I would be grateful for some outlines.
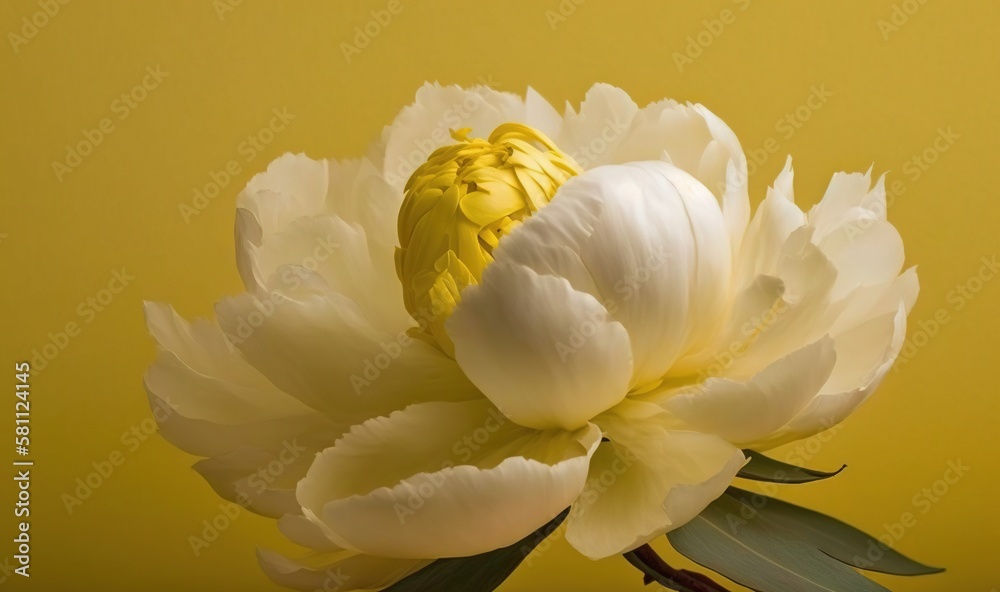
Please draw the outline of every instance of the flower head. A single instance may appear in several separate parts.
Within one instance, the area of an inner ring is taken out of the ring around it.
[[[151,401],[177,409],[160,417],[165,438],[205,459],[195,466],[219,493],[258,513],[279,518],[282,532],[314,553],[301,563],[264,551],[260,565],[277,582],[303,590],[322,588],[330,570],[347,575],[342,591],[385,588],[435,558],[473,555],[513,544],[570,506],[565,537],[580,552],[594,559],[628,551],[692,519],[724,491],[745,461],[741,448],[773,446],[820,432],[840,422],[873,393],[898,355],[918,287],[914,270],[903,271],[903,241],[885,217],[885,185],[868,174],[836,173],[820,202],[806,213],[794,201],[790,160],[750,219],[746,160],[733,131],[704,107],[665,100],[640,108],[622,91],[604,84],[591,88],[579,109],[559,114],[531,88],[524,98],[491,90],[426,85],[363,160],[335,161],[286,154],[253,179],[239,199],[236,261],[248,292],[217,304],[217,321],[188,324],[165,305],[147,304],[147,321],[161,352],[145,379]],[[277,462],[281,473],[263,485],[253,477]],[[409,158],[430,142],[436,148],[424,164]],[[441,126],[464,128],[450,141]]]

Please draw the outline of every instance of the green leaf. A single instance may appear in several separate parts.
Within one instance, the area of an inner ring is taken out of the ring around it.
[[[884,545],[875,538],[839,520],[812,510],[766,496],[730,487],[726,493],[754,509],[769,520],[782,526],[816,548],[836,559],[854,567],[890,574],[911,576],[938,573],[945,570],[919,563]]]
[[[791,465],[768,457],[759,452],[747,449],[742,452],[751,460],[738,472],[737,476],[743,478],[752,480],[791,484],[804,483],[820,480],[832,477],[843,471],[846,465],[834,472],[824,472]]]
[[[669,542],[681,553],[692,560],[758,592],[785,592],[791,590],[799,592],[889,592],[885,588],[811,546],[780,526],[758,513],[748,512],[746,506],[734,498],[724,495],[712,503],[699,515],[682,527],[668,533]]]
[[[431,590],[437,592],[491,592],[509,577],[520,564],[535,548],[542,541],[558,527],[568,514],[568,508],[545,525],[515,544],[478,555],[467,557],[438,559],[426,567],[387,588],[382,592],[425,592]]]

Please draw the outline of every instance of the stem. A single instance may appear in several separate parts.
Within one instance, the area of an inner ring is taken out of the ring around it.
[[[704,575],[696,572],[673,568],[666,563],[647,543],[638,548],[623,555],[627,560],[645,574],[644,582],[648,584],[654,581],[670,589],[680,592],[729,592],[728,590]]]

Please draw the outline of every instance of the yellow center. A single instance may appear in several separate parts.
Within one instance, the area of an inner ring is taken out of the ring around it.
[[[506,123],[496,128],[488,139],[467,139],[468,128],[451,133],[458,143],[436,149],[408,180],[398,220],[399,247],[395,255],[397,275],[402,283],[405,307],[420,326],[413,334],[437,343],[446,354],[453,355],[453,345],[444,330],[444,323],[460,300],[460,293],[465,287],[478,283],[486,266],[493,261],[492,253],[501,238],[512,231],[521,221],[549,202],[560,185],[581,171],[580,167],[541,132],[525,125]]]

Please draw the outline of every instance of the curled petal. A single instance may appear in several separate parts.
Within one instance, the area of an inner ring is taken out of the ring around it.
[[[332,447],[320,454],[298,487],[298,499],[303,508],[324,524],[338,545],[374,555],[408,558],[449,557],[475,555],[517,542],[558,514],[578,496],[586,478],[588,463],[601,438],[600,430],[591,424],[573,432],[559,430],[539,431],[521,427],[502,416],[487,400],[454,403],[425,403],[358,425]]]
[[[828,336],[778,360],[745,382],[721,378],[710,378],[703,383],[670,395],[661,405],[670,412],[698,431],[717,435],[736,444],[749,443],[768,436],[783,426],[807,405],[820,391],[833,371],[837,358],[834,340]]]
[[[586,425],[590,418],[619,402],[627,394],[632,368],[628,335],[622,325],[610,318],[606,310],[592,295],[574,290],[565,279],[537,273],[525,266],[498,261],[488,268],[482,285],[467,289],[462,302],[448,323],[449,333],[456,346],[456,358],[465,373],[504,414],[522,425],[539,429],[557,428],[576,429]]]
[[[584,491],[571,510],[567,520],[566,539],[584,555],[596,559],[627,552],[689,521],[722,493],[746,461],[741,451],[717,436],[672,429],[673,420],[657,406],[646,402],[629,400],[595,419],[611,442],[602,443],[594,457]]]

